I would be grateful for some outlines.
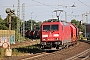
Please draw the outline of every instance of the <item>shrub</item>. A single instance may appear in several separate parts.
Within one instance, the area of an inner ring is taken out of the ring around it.
[[[5,55],[5,49],[4,48],[0,48],[0,58],[4,57]]]
[[[18,55],[18,50],[17,49],[13,49],[13,55],[17,55],[16,56]]]

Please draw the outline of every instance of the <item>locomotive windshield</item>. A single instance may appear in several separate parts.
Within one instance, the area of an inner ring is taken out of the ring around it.
[[[43,30],[58,30],[58,25],[43,25]]]
[[[50,25],[43,25],[43,30],[50,30]]]
[[[51,25],[51,30],[58,30],[58,25]]]

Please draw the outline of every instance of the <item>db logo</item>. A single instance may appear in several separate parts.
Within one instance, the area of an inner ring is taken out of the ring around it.
[[[4,48],[8,48],[8,43],[6,42],[4,42],[2,46]]]

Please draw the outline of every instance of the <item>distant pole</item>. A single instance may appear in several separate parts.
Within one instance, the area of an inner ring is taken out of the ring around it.
[[[23,26],[23,30],[22,33],[23,31],[23,36],[24,38],[25,26],[25,3],[23,3],[22,6],[22,18]]]
[[[84,18],[85,14],[82,14],[82,23],[84,23]]]
[[[88,13],[86,11],[86,23],[88,23]]]
[[[32,29],[32,15],[33,11],[31,14],[31,31]]]
[[[14,10],[14,6],[13,4],[13,8]]]
[[[11,29],[11,13],[12,15],[11,10],[12,9],[8,8],[7,7],[6,12],[8,15],[8,21],[9,25],[8,23],[9,27],[9,33],[8,37],[9,35],[9,41],[8,39],[9,43],[9,50],[10,48],[10,41]]]
[[[11,29],[11,14],[10,12],[9,19],[9,50],[10,48],[10,41]]]
[[[0,17],[1,19],[1,14]]]
[[[20,0],[18,0],[18,4],[17,13],[18,18],[17,21],[17,30],[19,34],[20,32],[20,20],[19,22],[20,18]],[[18,36],[19,38],[17,39],[20,39],[20,36]]]
[[[17,25],[18,23],[17,27],[19,34],[20,32],[20,25],[19,21],[20,17],[20,0],[18,0],[18,4],[17,13],[18,18]]]
[[[20,0],[18,0],[18,6],[17,11],[17,15],[20,19]]]
[[[85,39],[86,37],[86,24],[85,26]]]

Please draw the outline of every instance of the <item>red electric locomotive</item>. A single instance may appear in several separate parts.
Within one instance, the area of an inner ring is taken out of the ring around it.
[[[70,45],[74,43],[72,42],[76,42],[76,35],[77,37],[76,31],[77,31],[75,26],[70,23],[69,23],[62,21],[58,21],[58,19],[51,19],[47,21],[42,23],[41,27],[40,28],[40,44],[41,48],[51,48],[49,49],[54,48],[59,49],[59,47],[63,47],[61,46],[65,47]]]

